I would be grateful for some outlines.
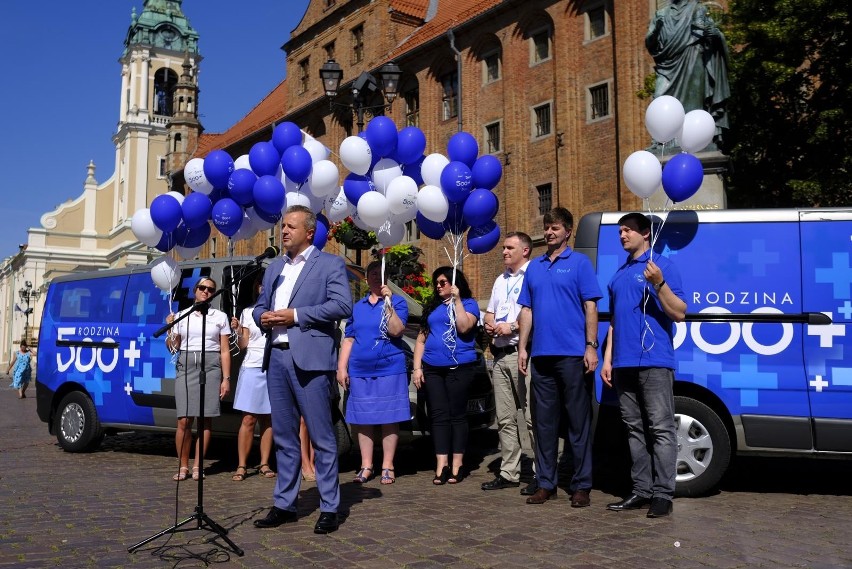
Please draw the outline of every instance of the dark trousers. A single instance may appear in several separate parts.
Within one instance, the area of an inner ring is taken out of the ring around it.
[[[538,356],[531,359],[531,371],[532,409],[536,449],[536,474],[540,487],[551,490],[557,487],[557,463],[560,417],[563,407],[567,415],[568,427],[566,446],[570,446],[573,457],[574,471],[569,489],[573,492],[577,490],[590,490],[592,485],[591,394],[584,375],[584,362],[582,357],[566,356]]]
[[[424,362],[423,366],[427,403],[436,455],[461,454],[465,452],[468,439],[467,407],[469,395],[469,389],[475,374],[475,363],[462,364],[456,367],[432,366]]]

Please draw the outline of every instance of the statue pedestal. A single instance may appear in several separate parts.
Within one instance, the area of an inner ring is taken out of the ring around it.
[[[702,163],[704,174],[702,185],[696,193],[686,201],[674,204],[668,209],[675,210],[706,210],[723,209],[727,208],[726,190],[724,180],[724,174],[728,171],[730,158],[717,150],[696,153],[695,155]],[[668,199],[662,188],[649,198],[649,205],[652,211],[662,211]],[[673,154],[667,154],[659,159],[664,167]]]

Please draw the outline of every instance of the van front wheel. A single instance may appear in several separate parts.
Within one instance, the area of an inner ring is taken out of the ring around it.
[[[93,450],[98,447],[103,439],[104,433],[100,425],[95,406],[90,398],[82,392],[75,391],[68,394],[62,399],[57,412],[56,434],[59,445],[67,452],[85,452]]]
[[[678,453],[677,459],[676,496],[693,496],[705,494],[718,484],[728,467],[731,457],[731,442],[727,431],[720,417],[708,406],[696,400],[678,395],[675,399],[675,412]]]

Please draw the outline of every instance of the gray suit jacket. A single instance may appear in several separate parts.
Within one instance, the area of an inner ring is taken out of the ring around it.
[[[288,328],[288,339],[295,364],[299,369],[317,371],[329,371],[337,369],[337,355],[339,342],[338,321],[348,318],[352,312],[352,299],[343,258],[315,250],[307,260],[294,286],[288,308],[297,308],[298,324]],[[264,312],[274,310],[275,295],[282,278],[281,273],[286,262],[280,256],[268,266],[263,279],[263,289],[253,310],[253,316],[256,323],[267,335],[267,343],[264,356],[264,370],[267,369],[271,347],[271,330],[263,328],[260,323],[260,317]]]

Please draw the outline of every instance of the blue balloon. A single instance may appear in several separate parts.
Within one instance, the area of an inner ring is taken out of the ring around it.
[[[280,180],[273,176],[268,175],[258,178],[253,188],[253,197],[256,208],[271,213],[282,211],[285,204],[285,189]]]
[[[478,254],[486,253],[494,248],[499,242],[501,233],[498,225],[494,221],[490,221],[481,226],[471,228],[467,236],[467,242],[468,248],[471,253]]]
[[[493,190],[499,182],[502,176],[502,166],[499,159],[492,155],[485,155],[476,160],[472,168],[473,186],[477,188],[484,188],[489,190]]]
[[[302,146],[298,145],[294,145],[285,150],[282,154],[280,162],[286,176],[292,181],[298,184],[302,184],[307,181],[312,171],[313,162],[310,153]]]
[[[249,161],[252,170],[257,176],[270,175],[275,175],[277,171],[281,154],[271,142],[258,142],[252,146],[249,152]]]
[[[478,145],[475,138],[470,134],[466,132],[458,132],[451,137],[447,146],[448,157],[450,161],[458,161],[466,164],[469,168],[473,166],[477,158],[479,152]]]
[[[461,204],[466,200],[472,188],[472,175],[468,166],[460,161],[454,161],[447,164],[441,173],[440,179],[441,187],[449,202]]]
[[[429,238],[437,240],[441,240],[444,236],[446,232],[442,223],[432,221],[422,215],[419,211],[416,215],[416,223],[421,233]]]
[[[402,165],[403,174],[413,179],[418,186],[422,186],[424,183],[421,170],[422,164],[426,157],[425,155],[421,155],[417,160],[411,163]]]
[[[703,181],[703,167],[700,160],[692,154],[682,153],[672,157],[663,168],[662,177],[662,185],[667,196],[675,203],[685,201],[697,192]]]
[[[373,185],[370,179],[366,176],[351,173],[344,179],[343,186],[344,194],[351,205],[356,206],[362,195],[373,189]]]
[[[463,212],[463,204],[457,203],[450,203],[447,216],[442,224],[445,230],[457,235],[462,234],[470,226],[465,222]]]
[[[327,242],[330,224],[326,216],[318,213],[316,227],[313,239],[313,244],[317,249],[322,250]]]
[[[499,208],[499,202],[497,196],[490,190],[480,188],[473,190],[463,205],[463,211],[464,221],[472,227],[482,226],[494,218]]]
[[[212,217],[213,223],[220,232],[230,238],[239,230],[243,220],[243,210],[235,201],[229,198],[222,198],[213,206],[212,213]]]
[[[163,194],[155,197],[150,206],[150,214],[154,225],[165,233],[170,232],[177,228],[182,220],[182,210],[180,202],[172,195]]]
[[[209,223],[205,223],[197,228],[188,228],[186,236],[184,238],[182,243],[177,243],[180,245],[187,248],[191,248],[198,247],[206,243],[210,236],[212,230]]]
[[[396,150],[398,142],[398,135],[396,126],[391,118],[384,116],[376,116],[368,124],[366,128],[366,139],[371,149],[373,156],[386,157]]]
[[[253,204],[253,188],[259,177],[251,170],[241,168],[234,170],[230,177],[228,187],[229,196],[242,206],[249,206]]]
[[[222,150],[214,150],[204,158],[203,171],[208,181],[216,188],[227,188],[229,178],[234,169],[234,161],[228,153]]]
[[[398,134],[398,141],[396,151],[397,161],[402,164],[409,164],[418,161],[425,151],[426,145],[426,137],[422,130],[414,126],[409,126],[402,129]]]
[[[197,192],[191,192],[184,200],[182,207],[183,217],[186,227],[190,229],[199,227],[207,223],[210,218],[213,204],[207,195]]]
[[[154,247],[163,252],[167,252],[186,239],[187,229],[184,224],[181,224],[172,231],[168,232],[164,231],[159,242]]]
[[[273,146],[275,147],[279,154],[283,154],[285,150],[291,146],[302,144],[302,132],[297,124],[290,122],[282,122],[276,126],[273,132],[272,141]]]
[[[268,223],[275,224],[282,219],[282,214],[280,211],[276,212],[267,212],[260,209],[255,206],[254,210],[256,217]]]

